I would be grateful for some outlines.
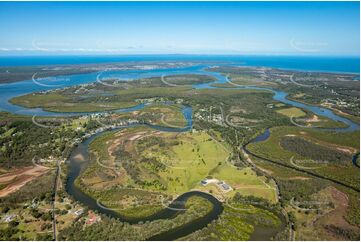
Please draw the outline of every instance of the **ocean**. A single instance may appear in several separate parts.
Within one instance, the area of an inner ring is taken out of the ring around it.
[[[360,73],[360,57],[343,57],[339,56],[335,57],[327,56],[274,56],[226,55],[177,55],[147,55],[99,56],[15,56],[0,56],[0,66],[4,67],[9,66],[23,66],[46,65],[82,64],[110,63],[123,62],[145,62],[168,61],[186,61],[214,63],[215,64],[220,63],[224,64],[225,63],[248,66],[260,66],[294,70],[309,71],[338,72],[336,73]]]

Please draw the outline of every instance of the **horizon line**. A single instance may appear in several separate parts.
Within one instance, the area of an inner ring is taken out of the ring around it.
[[[329,54],[321,53],[323,54],[297,53],[245,53],[241,54],[237,53],[234,54],[230,53],[134,53],[118,54],[120,53],[115,54],[97,53],[93,54],[89,53],[85,54],[75,53],[64,54],[66,53],[38,54],[10,54],[6,55],[0,53],[0,58],[5,57],[59,57],[63,56],[63,57],[67,56],[72,57],[72,56],[83,57],[114,57],[137,56],[272,56],[305,57],[349,57],[360,58],[360,54],[356,55],[352,54]]]

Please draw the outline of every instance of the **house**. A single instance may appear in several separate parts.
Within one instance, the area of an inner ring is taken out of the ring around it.
[[[80,209],[74,212],[74,214],[78,216],[82,214],[83,213],[83,209]]]
[[[212,183],[216,185],[217,185],[217,186],[220,190],[224,192],[228,192],[233,190],[231,186],[226,183],[225,181],[221,181],[217,179],[205,179],[201,181],[201,185],[203,186],[207,186],[208,184],[212,184]]]
[[[91,225],[101,220],[101,218],[91,211],[88,211],[88,216],[86,220],[86,224],[89,225]]]
[[[229,191],[233,189],[226,183],[227,182],[221,181],[216,184],[220,187],[218,188],[220,188],[224,191]]]
[[[205,179],[201,181],[201,185],[206,186],[209,184],[213,184],[212,183],[217,185],[223,192],[227,192],[232,190],[231,186],[226,183],[226,182],[218,180],[219,179]]]
[[[223,189],[223,190],[227,191],[231,189],[231,187],[227,184],[225,183],[221,185]]]
[[[201,181],[201,183],[204,187],[205,186],[212,183],[216,183],[219,181],[216,179],[205,179]]]
[[[3,219],[4,222],[8,223],[12,221],[16,216],[15,214],[9,214],[11,215],[6,215]]]

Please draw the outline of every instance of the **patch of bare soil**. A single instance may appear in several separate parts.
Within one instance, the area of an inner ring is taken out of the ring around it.
[[[75,156],[74,157],[75,160],[78,161],[85,161],[85,157],[81,154],[80,153]]]
[[[246,110],[241,108],[237,106],[233,106],[230,108],[230,112],[233,113],[241,113],[239,112],[243,113],[247,113],[247,111]]]
[[[300,132],[302,138],[303,138],[318,145],[320,145],[328,148],[335,149],[339,150],[346,153],[353,154],[357,152],[357,151],[355,148],[346,146],[342,146],[337,144],[330,143],[325,141],[319,140],[309,136],[306,132]]]
[[[313,117],[309,119],[306,120],[306,122],[319,122],[320,121],[317,115],[313,115]]]
[[[257,168],[266,173],[270,175],[274,173],[270,170],[265,169],[258,166]]]
[[[6,196],[11,193],[16,191],[26,184],[27,183],[33,180],[46,173],[49,169],[49,168],[41,166],[35,166],[33,167],[28,167],[15,170],[6,174],[0,176],[0,184],[5,184],[6,186],[0,192],[0,197],[2,197]]]
[[[290,177],[286,180],[309,180],[310,178],[309,177],[297,176],[292,176],[294,177]]]
[[[332,198],[335,205],[335,209],[321,217],[313,223],[321,232],[326,240],[350,240],[354,238],[349,237],[356,234],[359,234],[359,228],[355,226],[349,224],[345,219],[348,207],[348,196],[344,193],[340,191],[333,187],[332,186],[331,191]]]

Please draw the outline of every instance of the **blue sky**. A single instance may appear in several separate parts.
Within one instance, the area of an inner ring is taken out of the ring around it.
[[[359,2],[202,2],[52,2],[0,2],[0,55],[25,54],[170,54],[178,53],[191,54],[239,54],[348,55],[359,56],[360,46],[360,21]]]

